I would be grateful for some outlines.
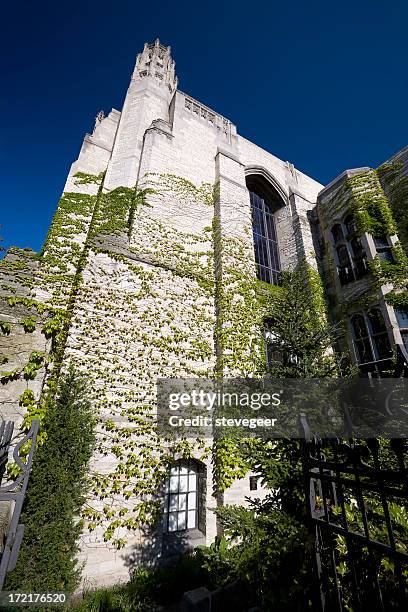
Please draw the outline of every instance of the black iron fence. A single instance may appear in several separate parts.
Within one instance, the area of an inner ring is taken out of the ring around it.
[[[303,449],[303,465],[309,521],[316,539],[316,606],[325,612],[346,611],[408,610],[408,442],[403,439],[386,440],[370,439],[362,441],[346,441],[334,438],[323,441],[311,435],[306,418],[302,416],[301,421],[304,436]]]
[[[39,425],[39,420],[34,420],[30,430],[27,434],[17,441],[12,452],[12,456],[19,469],[19,473],[14,480],[4,481],[7,465],[11,455],[12,438],[14,429],[14,423],[10,421],[0,421],[0,510],[2,511],[3,525],[0,544],[0,591],[2,590],[6,574],[15,568],[24,531],[24,525],[19,524],[20,517],[28,483]],[[20,455],[21,449],[29,443],[29,448],[24,461]]]

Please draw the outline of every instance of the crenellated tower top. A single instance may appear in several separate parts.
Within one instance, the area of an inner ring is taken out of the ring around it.
[[[154,78],[159,82],[166,86],[171,94],[177,89],[178,80],[175,71],[175,63],[171,56],[171,47],[162,45],[158,39],[153,43],[145,43],[143,51],[137,55],[135,68],[132,78],[144,78],[149,76]]]

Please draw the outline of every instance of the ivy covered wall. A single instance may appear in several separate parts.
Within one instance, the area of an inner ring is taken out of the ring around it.
[[[91,466],[92,493],[82,511],[84,578],[93,584],[126,578],[130,566],[143,557],[157,558],[161,552],[160,522],[164,476],[173,457],[194,456],[206,465],[205,540],[208,544],[216,534],[215,516],[207,510],[218,502],[212,487],[228,495],[228,488],[247,473],[248,467],[236,446],[222,440],[214,450],[201,440],[170,446],[157,437],[154,428],[156,381],[158,376],[258,376],[266,372],[262,323],[279,289],[256,281],[249,197],[245,179],[247,170],[262,171],[278,187],[284,204],[276,216],[283,268],[295,266],[302,257],[312,262],[312,242],[306,211],[312,208],[321,185],[278,158],[240,137],[233,123],[156,78],[155,74],[141,75],[140,56],[122,112],[99,113],[92,135],[86,135],[77,161],[73,164],[41,253],[12,249],[1,264],[0,340],[4,346],[1,380],[4,405],[28,429],[32,418],[44,416],[46,393],[53,393],[60,375],[71,361],[85,372],[91,383],[93,405],[98,418],[98,446]],[[250,489],[246,479],[240,490],[242,501]],[[154,522],[159,528],[149,531]]]
[[[320,222],[321,238],[320,266],[324,280],[329,309],[332,319],[340,324],[339,338],[342,349],[348,347],[352,355],[352,348],[348,320],[351,314],[378,304],[381,306],[388,327],[394,338],[394,342],[398,342],[398,331],[394,311],[387,306],[408,307],[408,258],[400,236],[404,237],[406,216],[403,212],[407,205],[404,193],[406,166],[387,163],[375,170],[364,168],[346,172],[320,194],[317,209]],[[331,229],[335,223],[343,222],[347,215],[352,215],[355,223],[354,236],[360,237],[368,260],[368,274],[353,282],[341,285],[337,271]],[[389,241],[391,261],[381,258],[376,247],[375,238],[385,238]]]

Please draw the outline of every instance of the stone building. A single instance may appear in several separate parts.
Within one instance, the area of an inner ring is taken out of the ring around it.
[[[149,417],[155,412],[156,377],[252,376],[265,361],[265,342],[262,329],[263,313],[256,291],[272,296],[281,272],[303,263],[320,274],[327,299],[329,317],[342,324],[337,344],[371,376],[393,367],[401,374],[408,356],[407,246],[406,197],[408,148],[403,150],[377,170],[362,168],[345,171],[326,187],[243,137],[231,121],[179,90],[171,50],[158,42],[147,44],[138,56],[122,109],[98,114],[92,134],[86,134],[77,160],[73,163],[41,253],[11,247],[1,265],[2,414],[21,422],[23,415],[34,413],[50,377],[57,376],[69,361],[87,374],[100,424],[99,446],[93,460],[93,497],[83,514],[90,529],[83,534],[81,559],[85,561],[84,581],[91,585],[111,583],[127,577],[130,568],[141,559],[165,556],[178,548],[213,541],[217,527],[211,508],[218,503],[245,503],[245,497],[266,495],[253,475],[239,469],[221,495],[214,496],[211,458],[202,447],[191,450],[192,459],[183,462],[183,448],[176,449],[169,477],[166,455]],[[147,532],[144,526],[154,511],[148,501],[153,498],[161,518],[157,529]]]

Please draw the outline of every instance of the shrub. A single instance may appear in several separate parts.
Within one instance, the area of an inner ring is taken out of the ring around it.
[[[33,465],[21,520],[25,527],[22,545],[16,568],[7,578],[6,588],[27,591],[50,591],[64,590],[72,593],[80,580],[80,571],[76,558],[78,542],[82,527],[77,518],[84,499],[87,481],[87,467],[94,444],[94,424],[84,379],[71,368],[59,383],[56,395],[46,398],[46,414],[43,427],[46,437],[46,442],[35,450]]]
[[[209,569],[210,573],[223,574],[225,582],[237,579],[246,584],[247,588],[262,605],[263,610],[278,609],[288,611],[311,609],[310,576],[312,561],[313,541],[305,526],[277,506],[273,498],[268,498],[262,502],[254,500],[248,509],[241,506],[226,506],[217,508],[216,512],[231,543],[228,552],[224,549]]]
[[[193,553],[182,555],[176,559],[164,565],[156,567],[140,567],[135,570],[128,584],[86,593],[82,601],[73,604],[71,609],[75,612],[131,612],[148,612],[178,602],[186,591],[208,585],[208,577],[207,572],[201,568],[201,559]]]

